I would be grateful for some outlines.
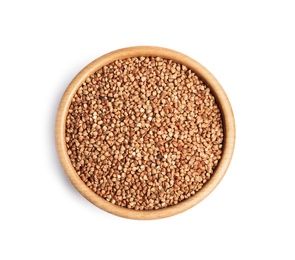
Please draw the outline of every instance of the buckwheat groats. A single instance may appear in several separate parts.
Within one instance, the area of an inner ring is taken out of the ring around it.
[[[73,97],[66,119],[66,141],[69,157],[74,168],[79,176],[92,191],[111,203],[124,207],[136,210],[160,209],[174,205],[197,193],[210,178],[221,157],[223,137],[223,129],[220,111],[210,90],[198,76],[188,68],[171,60],[154,57],[136,57],[121,60],[117,60],[103,67],[86,79]]]

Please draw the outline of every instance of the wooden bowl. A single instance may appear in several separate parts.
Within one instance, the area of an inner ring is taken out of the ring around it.
[[[104,55],[92,62],[79,72],[68,86],[61,99],[56,118],[56,124],[55,131],[57,152],[62,165],[68,177],[77,190],[87,199],[95,205],[104,210],[115,215],[127,218],[144,220],[149,219],[157,219],[171,216],[182,212],[189,209],[197,204],[211,193],[222,179],[230,163],[234,149],[235,139],[235,122],[231,106],[226,94],[220,84],[210,72],[195,60],[181,53],[165,48],[145,46],[131,47],[117,50]],[[71,163],[68,154],[65,139],[65,125],[67,113],[73,97],[77,90],[88,77],[102,67],[118,59],[122,59],[132,57],[137,57],[139,56],[158,56],[163,58],[170,59],[176,62],[184,65],[192,70],[211,90],[221,111],[223,122],[224,135],[222,156],[213,174],[201,190],[191,197],[175,205],[161,209],[153,210],[135,210],[115,205],[107,201],[92,191],[79,177]]]

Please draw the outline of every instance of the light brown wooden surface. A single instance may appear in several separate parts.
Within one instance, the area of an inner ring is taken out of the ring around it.
[[[195,60],[183,54],[166,48],[145,46],[139,46],[126,48],[114,51],[100,57],[92,62],[78,73],[66,89],[60,102],[56,118],[55,134],[56,140],[56,145],[59,158],[65,172],[72,183],[79,192],[87,199],[95,205],[104,210],[115,215],[132,219],[159,219],[177,214],[189,209],[197,204],[210,194],[222,179],[230,163],[234,149],[235,139],[235,124],[234,117],[231,106],[226,94],[220,84],[210,72]],[[65,123],[68,109],[75,93],[85,80],[89,76],[103,66],[108,64],[115,60],[138,56],[157,56],[175,61],[186,66],[196,73],[206,84],[210,88],[216,99],[222,114],[224,131],[223,151],[222,156],[210,180],[204,185],[202,189],[193,196],[173,206],[157,210],[152,210],[138,211],[114,205],[100,197],[87,187],[77,174],[70,161],[67,151],[65,140]]]

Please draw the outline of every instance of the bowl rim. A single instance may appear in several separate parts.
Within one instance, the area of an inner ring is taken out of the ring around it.
[[[235,122],[233,112],[228,98],[223,88],[214,76],[201,64],[188,56],[177,51],[161,47],[151,46],[134,46],[120,49],[110,52],[94,60],[87,65],[75,76],[66,89],[62,97],[57,111],[55,127],[55,137],[57,153],[62,166],[67,176],[77,190],[89,201],[101,209],[112,214],[125,218],[143,220],[159,219],[175,215],[183,212],[191,208],[196,205],[209,195],[217,186],[225,174],[229,166],[233,154],[235,143]],[[135,210],[115,205],[107,201],[92,191],[79,177],[71,163],[67,150],[65,139],[65,125],[67,113],[73,97],[77,90],[88,77],[102,67],[116,60],[141,56],[158,56],[166,59],[170,59],[176,62],[184,65],[196,73],[196,74],[210,89],[215,97],[216,101],[219,106],[222,115],[224,136],[223,143],[223,150],[221,158],[211,177],[203,187],[195,194],[189,198],[175,205],[161,209],[153,210]]]

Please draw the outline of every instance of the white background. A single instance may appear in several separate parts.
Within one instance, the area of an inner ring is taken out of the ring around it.
[[[295,19],[293,1],[159,1],[22,1],[0,1],[0,80],[1,87],[0,98],[1,177],[0,198],[0,259],[268,259],[295,259],[295,187],[295,137],[294,74],[295,64]],[[223,180],[210,196],[193,208],[176,216],[160,220],[142,221],[124,219],[105,212],[94,206],[75,190],[66,177],[59,163],[55,149],[54,134],[55,115],[60,98],[70,81],[83,67],[96,58],[113,50],[134,45],[151,45],[165,47],[179,51],[197,60],[213,73],[222,85],[229,97],[235,114],[237,131],[236,146],[232,162]]]

